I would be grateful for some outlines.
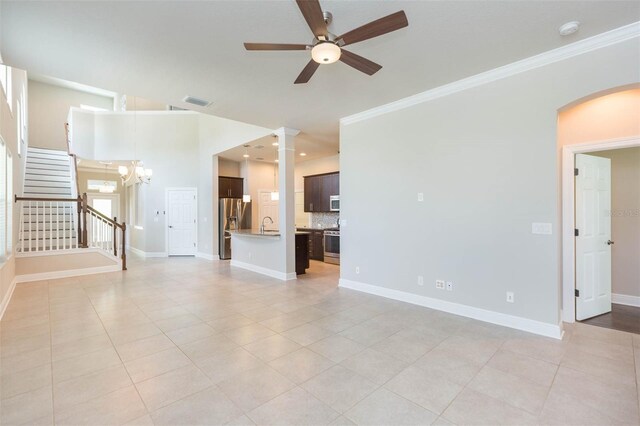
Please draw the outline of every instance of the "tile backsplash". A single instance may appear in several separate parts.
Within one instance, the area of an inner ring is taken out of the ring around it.
[[[324,228],[333,227],[337,226],[339,216],[339,212],[328,212],[326,213],[311,213],[311,226],[314,228]]]

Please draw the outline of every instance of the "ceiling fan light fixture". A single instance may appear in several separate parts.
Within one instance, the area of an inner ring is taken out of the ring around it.
[[[312,59],[316,62],[320,64],[329,64],[334,63],[339,60],[341,55],[341,51],[340,47],[332,42],[326,41],[322,41],[314,46],[311,51]]]

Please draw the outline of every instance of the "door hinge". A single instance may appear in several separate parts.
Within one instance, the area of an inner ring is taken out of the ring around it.
[[[196,243],[195,242],[193,243],[194,247],[196,247]]]
[[[579,236],[579,229],[575,229],[574,232],[574,234],[576,237]]]
[[[574,176],[578,176],[579,174],[579,170],[578,168],[574,168]]]
[[[579,289],[575,289],[575,297],[580,297],[580,293]]]

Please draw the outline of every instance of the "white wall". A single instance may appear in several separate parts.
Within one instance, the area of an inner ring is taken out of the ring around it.
[[[559,108],[593,93],[638,82],[640,74],[640,45],[636,38],[463,90],[378,115],[346,120],[341,124],[341,217],[343,221],[341,249],[341,279],[477,308],[476,313],[491,312],[553,326],[559,323],[560,295],[560,242],[557,236],[531,235],[531,222],[551,222],[555,234],[560,234],[556,128]],[[435,279],[453,281],[453,292],[436,290]],[[515,303],[506,303],[506,291],[515,292]],[[418,275],[424,276],[424,286],[417,286]],[[418,192],[424,193],[424,202],[417,202]]]
[[[23,87],[25,87],[27,99],[27,116],[29,109],[27,78],[27,73],[21,69],[12,68],[13,104],[13,112],[9,110],[6,97],[1,88],[0,91],[0,135],[5,142],[8,151],[12,152],[13,164],[13,189],[15,194],[22,195],[23,188],[24,166],[26,157],[24,154],[29,143],[28,137],[30,132],[27,132],[27,138],[22,156],[18,155],[17,117],[16,110],[16,98],[20,93]],[[0,316],[6,306],[9,297],[12,290],[15,276],[15,256],[11,253],[6,259],[0,259]],[[12,202],[7,206],[13,209],[12,240],[14,243],[14,248],[18,241],[19,225],[19,207],[17,203]]]
[[[151,184],[142,186],[143,203],[145,207],[143,229],[130,229],[131,246],[147,253],[161,254],[165,252],[165,189],[171,187],[196,187],[198,191],[198,252],[208,255],[218,255],[217,223],[218,209],[218,153],[271,133],[272,130],[234,121],[187,111],[164,111],[89,113],[75,109],[72,112],[72,150],[83,158],[99,160],[143,160],[145,167],[152,168],[154,173]]]
[[[29,114],[30,140],[31,146],[60,150],[67,150],[67,145],[65,140],[64,125],[68,118],[69,108],[78,107],[82,104],[88,105],[109,110],[113,110],[113,98],[88,93],[35,81],[29,79]]]
[[[219,176],[240,177],[240,165],[238,162],[222,158],[218,158],[218,168]]]
[[[640,297],[640,147],[630,148],[591,153],[594,155],[611,159],[612,181],[612,239],[615,243],[612,247],[612,293]]]

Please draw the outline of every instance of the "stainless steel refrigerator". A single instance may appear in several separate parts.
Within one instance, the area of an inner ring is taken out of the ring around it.
[[[219,253],[220,259],[231,259],[232,254],[231,249],[231,237],[230,230],[247,229],[251,229],[251,202],[244,202],[238,198],[221,198],[219,201]]]

